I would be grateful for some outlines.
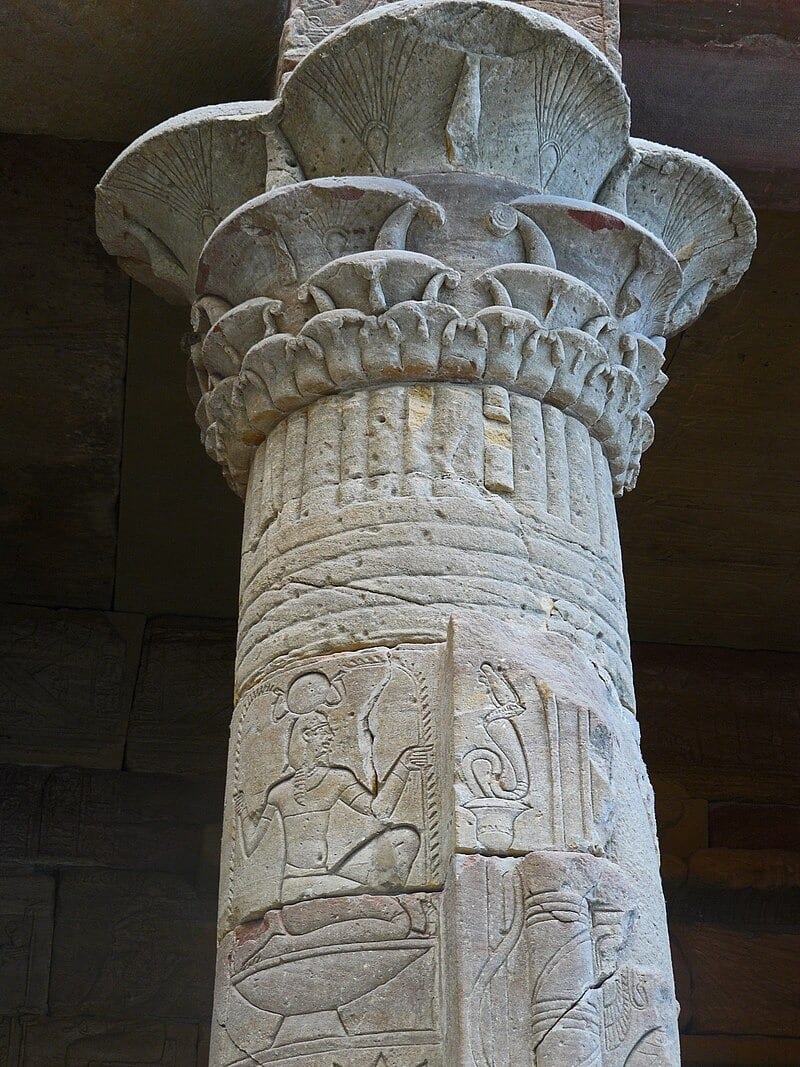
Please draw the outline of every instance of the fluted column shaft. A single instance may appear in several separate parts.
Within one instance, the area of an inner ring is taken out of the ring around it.
[[[237,687],[247,689],[262,667],[278,657],[318,651],[335,644],[346,619],[345,643],[443,640],[453,611],[471,609],[575,637],[582,649],[605,662],[631,707],[632,687],[616,516],[607,459],[584,425],[552,406],[496,388],[439,383],[377,387],[321,400],[283,419],[255,454],[248,487],[243,547]]]

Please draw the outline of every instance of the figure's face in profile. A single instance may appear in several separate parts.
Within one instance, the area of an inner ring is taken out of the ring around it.
[[[309,752],[316,762],[326,762],[332,746],[333,738],[333,732],[327,719],[320,715],[313,715],[310,722],[303,727],[302,736]]]

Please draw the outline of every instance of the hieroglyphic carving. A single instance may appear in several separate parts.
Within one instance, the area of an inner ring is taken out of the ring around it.
[[[48,1018],[24,1020],[13,1042],[10,1057],[3,1059],[2,1040],[0,1036],[0,1066],[5,1067],[122,1067],[197,1067],[197,1026],[188,1023],[155,1021],[119,1022],[90,1017],[62,1019]]]
[[[429,1053],[429,1067],[442,1063],[439,1046],[442,1038],[439,983],[441,943],[438,895],[353,896],[301,902],[267,912],[261,921],[237,928],[223,939],[215,1011],[217,1021],[215,1063],[229,1067],[256,1057],[258,1063],[312,1064],[328,1053],[336,1063],[345,1049],[347,1066],[375,1063],[375,1049],[392,1050],[390,1063],[405,1067],[420,1063],[421,1049]]]
[[[140,654],[143,618],[125,614],[42,609],[8,604],[0,612],[0,763],[34,762],[47,765],[68,763],[80,766],[120,768],[133,689]]]
[[[150,620],[146,628],[140,668],[131,713],[125,754],[127,770],[220,777],[223,772],[224,751],[232,710],[233,645],[235,638],[235,623],[220,620],[162,617]]]
[[[379,5],[376,0],[292,0],[281,39],[278,69],[278,84],[310,50],[347,22]],[[618,71],[622,62],[619,52],[619,17],[617,0],[536,0],[525,5],[560,19],[580,32],[606,55]]]
[[[621,56],[619,52],[619,42],[620,32],[618,0],[535,0],[530,5],[569,24],[586,36],[593,44],[606,54],[618,71],[621,66]]]
[[[464,995],[460,1003],[465,1037],[464,1062],[474,1067],[641,1067],[670,1067],[677,1064],[677,1008],[669,983],[658,973],[637,968],[626,957],[628,938],[638,916],[632,901],[633,886],[623,878],[615,864],[592,857],[554,852],[534,853],[522,860],[458,856],[450,902],[455,911],[452,928],[460,958],[457,965]]]
[[[236,713],[226,833],[226,855],[221,882],[221,921],[223,930],[280,902],[368,891],[389,892],[440,885],[444,877],[442,837],[443,788],[433,769],[443,744],[437,733],[433,669],[437,650],[381,648],[329,657],[272,673],[246,693]]]
[[[214,954],[213,909],[200,899],[189,881],[173,875],[93,868],[62,870],[59,883],[59,905],[53,942],[50,1011],[62,1017],[82,1015],[133,1020],[157,1017],[190,1018],[209,997],[207,978]]]
[[[82,864],[194,873],[204,827],[217,821],[222,789],[215,795],[208,782],[170,776],[140,775],[129,772],[94,771],[72,767],[50,768],[7,765],[0,768],[0,861],[51,866]]]
[[[501,631],[490,631],[500,647],[491,651],[487,635],[455,619],[451,627],[452,682],[456,765],[456,838],[459,848],[502,853],[520,853],[541,848],[572,849],[602,853],[613,826],[612,781],[615,759],[613,732],[603,713],[603,693],[582,695],[559,679],[545,639],[537,652],[529,640],[519,643],[519,632],[509,624],[506,638],[500,646]]]

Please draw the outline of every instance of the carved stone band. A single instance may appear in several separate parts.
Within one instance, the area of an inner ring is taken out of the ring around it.
[[[218,227],[201,254],[195,316],[202,338],[192,353],[202,396],[197,415],[210,452],[243,490],[246,480],[250,446],[261,441],[285,414],[326,395],[387,383],[448,381],[497,387],[551,404],[582,421],[604,446],[618,491],[635,481],[640,454],[652,441],[652,423],[646,412],[667,379],[661,372],[665,334],[680,291],[681,269],[663,244],[633,222],[611,210],[562,199],[514,195],[508,183],[465,173],[411,184],[383,179],[320,179],[280,189],[246,204]],[[420,187],[431,186],[447,206],[427,199]]]

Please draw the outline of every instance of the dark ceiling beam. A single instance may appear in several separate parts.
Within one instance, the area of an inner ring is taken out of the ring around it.
[[[636,135],[686,148],[706,156],[733,175],[756,206],[800,211],[800,24],[800,5],[790,0],[621,0],[622,40],[624,74],[632,102],[633,125]]]

